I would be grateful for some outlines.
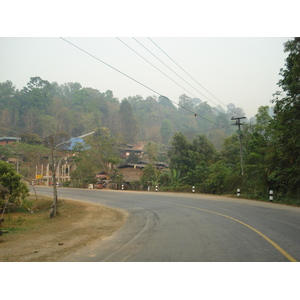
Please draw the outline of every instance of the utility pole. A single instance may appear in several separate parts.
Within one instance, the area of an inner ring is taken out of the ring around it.
[[[242,119],[246,119],[246,117],[235,117],[237,118],[232,117],[231,120],[235,120],[236,122],[233,124],[231,125],[235,125],[238,126],[238,131],[237,131],[239,136],[240,144],[240,151],[241,167],[241,173],[243,177],[244,174],[243,157],[242,150],[242,140],[241,125],[243,125],[243,123],[240,123],[241,118]]]
[[[56,175],[54,159],[54,154],[53,147],[54,141],[53,136],[50,136],[51,155],[52,159],[52,176],[53,194],[54,195],[53,204],[50,213],[50,217],[52,218],[57,215],[59,214],[58,209],[57,189],[56,182]]]

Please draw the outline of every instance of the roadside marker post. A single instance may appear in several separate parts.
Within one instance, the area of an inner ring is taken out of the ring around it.
[[[124,186],[123,183],[121,189],[124,190]]]
[[[269,201],[271,201],[272,203],[273,199],[273,190],[270,190],[269,193]]]
[[[192,186],[192,193],[195,193],[195,186]]]
[[[237,195],[239,198],[240,194],[240,189],[237,189]]]
[[[158,190],[158,186],[156,186],[155,189],[156,193]]]

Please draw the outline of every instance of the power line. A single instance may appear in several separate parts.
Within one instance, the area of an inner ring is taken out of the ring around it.
[[[61,39],[78,49],[90,56],[104,64],[109,67],[113,69],[123,75],[139,84],[150,90],[156,94],[160,95],[161,94],[147,86],[135,79],[130,76],[119,70],[107,63],[93,55],[76,45],[65,39],[61,37],[59,38]]]
[[[151,54],[164,65],[176,75],[191,87],[194,89],[204,97],[215,105],[217,106],[216,103],[215,103],[202,93],[188,82],[183,78],[176,72],[172,69],[159,58],[147,48],[142,44],[135,38],[133,37],[134,40],[138,43]],[[193,96],[197,98],[193,93],[191,93]]]
[[[181,85],[170,77],[165,73],[158,68],[144,57],[140,54],[127,44],[119,38],[117,36],[117,39],[130,49],[135,53],[145,60],[145,61],[151,65],[157,70],[163,74],[175,83],[185,90],[189,93],[196,97],[196,96],[191,93],[191,92],[186,89]]]
[[[195,117],[197,116],[217,126],[218,127],[223,128],[223,127],[216,123],[210,120],[209,120],[202,116],[183,106],[171,100],[167,97],[149,87],[137,80],[128,75],[114,67],[100,59],[83,49],[67,40],[61,37],[59,38],[88,55],[104,64],[109,67],[113,69],[123,75],[139,84],[155,93],[156,94],[167,99],[171,102],[184,109],[188,111],[194,115]]]
[[[149,37],[147,38],[158,48],[171,60],[183,71],[193,80],[201,87],[213,97],[227,108],[229,109],[236,114],[238,114],[235,111],[226,105],[210,92],[203,86],[194,78],[185,70],[172,58],[159,46]],[[206,98],[208,99],[207,96]]]

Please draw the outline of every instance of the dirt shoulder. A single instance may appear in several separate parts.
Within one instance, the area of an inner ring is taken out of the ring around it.
[[[21,223],[20,229],[15,232],[4,233],[0,238],[0,262],[53,262],[81,248],[89,245],[98,240],[103,239],[113,233],[126,223],[127,214],[123,211],[91,203],[76,201],[64,200],[60,210],[60,215],[52,219],[49,218],[49,210],[41,212],[29,213],[20,215],[11,214],[8,221],[3,222],[2,230],[9,229],[7,228],[15,217],[15,222]],[[40,217],[38,226],[30,219]]]

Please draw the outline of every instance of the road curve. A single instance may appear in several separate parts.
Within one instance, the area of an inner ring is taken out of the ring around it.
[[[162,193],[158,192],[141,192],[94,190],[58,188],[58,197],[93,202],[126,210],[129,215],[127,223],[110,237],[95,243],[91,247],[86,247],[62,259],[61,261],[91,261],[98,262],[109,261],[120,262],[125,261],[138,262],[277,262],[300,261],[300,208],[271,203],[199,194]],[[45,187],[35,187],[38,194],[52,195],[52,189]]]

